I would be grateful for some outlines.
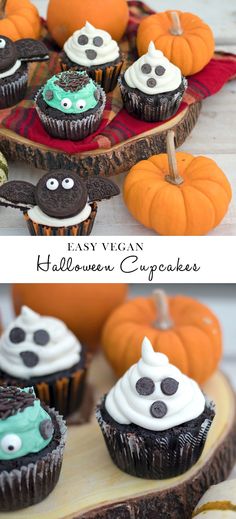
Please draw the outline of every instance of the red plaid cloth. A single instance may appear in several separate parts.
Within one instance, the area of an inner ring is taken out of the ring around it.
[[[137,136],[164,123],[147,123],[136,119],[129,115],[123,108],[119,87],[107,96],[107,101],[102,122],[96,133],[79,142],[75,142],[51,138],[44,129],[34,107],[34,97],[40,86],[44,84],[47,79],[60,70],[58,59],[58,51],[51,51],[50,62],[31,64],[30,69],[30,79],[26,98],[14,108],[0,111],[0,122],[1,126],[11,130],[32,141],[43,144],[49,147],[72,154],[98,149],[109,149],[114,145],[125,141],[130,138]],[[218,92],[228,81],[236,77],[236,55],[216,54],[210,62],[202,71],[188,78],[189,84],[179,111],[185,110],[186,106],[203,99]],[[121,43],[121,50],[126,56],[126,66],[137,58],[135,42],[136,38],[137,28],[143,17],[153,13],[145,4],[132,0],[129,1],[130,17],[126,33]],[[46,32],[44,39],[48,45],[52,45]]]

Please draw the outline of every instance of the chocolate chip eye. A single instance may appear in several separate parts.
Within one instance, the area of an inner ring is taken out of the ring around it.
[[[168,396],[170,396],[176,393],[178,389],[179,383],[174,379],[170,377],[168,378],[167,378],[162,381],[160,386],[163,393],[164,394]]]
[[[153,393],[155,389],[155,385],[152,379],[151,379],[147,377],[143,377],[139,379],[136,384],[136,391],[141,395],[145,396],[149,395]]]
[[[143,64],[141,68],[141,70],[143,74],[147,74],[151,73],[152,67],[148,64]]]
[[[163,418],[167,413],[168,409],[166,405],[163,401],[156,401],[151,405],[150,410],[151,415],[155,418]]]
[[[41,435],[45,440],[49,439],[52,435],[54,430],[52,422],[50,419],[46,419],[42,421],[41,421],[39,425],[39,430]]]
[[[56,190],[58,188],[59,184],[58,180],[54,178],[51,178],[47,180],[46,184],[46,188],[51,191]]]
[[[69,178],[65,178],[62,182],[62,186],[63,188],[68,190],[73,188],[74,184],[74,180],[73,179],[68,177]]]
[[[20,353],[20,357],[21,357],[23,362],[26,367],[34,367],[39,363],[39,359],[38,355],[33,352],[29,351],[24,351]]]
[[[82,99],[79,99],[76,103],[76,107],[80,110],[84,109],[86,106],[86,101]]]
[[[12,329],[9,334],[9,338],[12,343],[17,344],[23,342],[25,339],[26,335],[24,330],[18,327],[16,327]]]
[[[86,55],[89,60],[93,60],[96,59],[97,55],[97,52],[92,49],[89,49],[85,51]]]
[[[48,89],[45,93],[45,96],[46,100],[50,101],[52,100],[54,96],[53,91]]]
[[[61,100],[61,105],[64,109],[68,110],[70,109],[72,105],[72,101],[68,98],[65,98]]]
[[[147,81],[147,86],[151,88],[154,88],[155,87],[157,83],[155,79],[153,78],[149,78]]]
[[[41,346],[45,346],[50,341],[50,337],[47,331],[42,329],[43,330],[36,330],[38,331],[34,332],[33,339],[36,344]]]
[[[78,44],[81,45],[85,45],[87,44],[89,40],[87,36],[85,35],[80,35],[78,38]]]
[[[2,38],[0,38],[0,49],[5,48],[6,44],[6,41]]]
[[[101,47],[103,44],[103,38],[99,36],[98,36],[94,38],[93,41],[94,46],[99,47]]]
[[[161,76],[165,73],[166,69],[162,66],[158,66],[155,68],[155,72],[157,76]]]

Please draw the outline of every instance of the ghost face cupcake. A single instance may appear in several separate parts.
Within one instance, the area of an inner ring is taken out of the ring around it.
[[[100,84],[106,93],[113,90],[117,83],[118,77],[122,68],[123,62],[117,42],[113,40],[109,33],[103,30],[97,29],[88,22],[85,25],[82,29],[76,31],[65,43],[63,52],[61,54],[61,64],[62,70],[74,69],[75,70],[85,70],[96,83]]]
[[[214,417],[213,405],[208,402],[196,382],[181,373],[179,369],[169,363],[168,358],[163,354],[154,352],[150,341],[145,337],[142,346],[142,357],[138,363],[132,366],[110,391],[97,408],[97,418],[103,434],[108,450],[113,461],[120,469],[132,475],[149,479],[163,479],[177,476],[186,471],[197,462],[203,450],[208,432]]]
[[[22,307],[21,313],[9,326],[2,335],[0,341],[0,385],[8,385],[22,387],[33,386],[38,397],[47,404],[55,408],[64,416],[71,414],[79,408],[82,401],[84,391],[87,362],[85,351],[75,336],[66,326],[63,322],[55,318],[41,316],[26,307]]]
[[[0,387],[0,512],[7,512],[27,507],[42,501],[54,488],[57,483],[60,474],[65,443],[66,426],[61,416],[54,410],[41,405],[40,401],[36,398],[33,388],[22,389],[15,387]]]
[[[83,139],[97,130],[101,122],[106,100],[106,96],[102,88],[98,85],[84,72],[70,70],[58,74],[50,78],[45,85],[41,88],[36,97],[36,109],[40,119],[47,133],[53,137],[57,138],[77,141]]]
[[[120,87],[125,109],[132,115],[140,119],[150,122],[156,122],[165,120],[171,117],[177,112],[183,97],[184,92],[187,87],[187,80],[182,75],[180,69],[165,58],[162,52],[156,49],[154,43],[150,41],[148,52],[136,61],[128,68],[123,76],[119,80]]]

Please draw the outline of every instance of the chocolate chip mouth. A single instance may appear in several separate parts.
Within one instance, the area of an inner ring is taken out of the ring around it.
[[[23,362],[26,367],[34,367],[39,363],[39,359],[38,355],[31,351],[24,351],[20,353],[20,357],[21,357]]]

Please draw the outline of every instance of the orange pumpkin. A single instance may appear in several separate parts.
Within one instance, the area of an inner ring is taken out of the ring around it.
[[[15,41],[22,38],[29,38],[38,39],[40,35],[41,26],[39,14],[37,8],[28,0],[0,0],[0,34],[8,37]]]
[[[85,24],[87,20],[96,27],[108,31],[114,40],[119,41],[123,35],[127,26],[129,13],[128,10],[128,5],[126,0],[49,0],[47,16],[47,23],[50,33],[61,48],[74,31],[82,28]]]
[[[187,76],[198,72],[203,69],[212,58],[214,51],[214,37],[211,28],[197,16],[190,13],[178,11],[167,11],[146,17],[140,24],[137,35],[137,44],[138,52],[140,56],[146,53],[151,40],[153,40],[157,49],[161,50],[169,60],[181,69],[183,75]]]
[[[124,200],[131,214],[144,225],[162,235],[204,235],[219,224],[227,212],[232,193],[230,184],[222,171],[212,159],[202,156],[195,157],[190,154],[182,152],[175,153],[174,142],[174,131],[169,131],[167,137],[167,154],[155,155],[136,164],[127,175],[124,185]]]
[[[141,355],[141,346],[143,338],[147,336],[152,343],[154,350],[164,353],[168,356],[170,361],[186,374],[200,383],[205,382],[217,368],[222,352],[222,342],[220,326],[218,320],[211,310],[196,300],[189,297],[178,295],[168,299],[163,291],[157,289],[151,297],[138,297],[119,306],[108,319],[103,329],[102,340],[103,349],[106,357],[119,378],[130,366],[138,361]]]
[[[23,304],[42,314],[54,316],[65,321],[67,325],[90,350],[94,350],[98,347],[102,328],[109,314],[120,304],[124,301],[127,291],[127,286],[124,284],[15,284],[12,288],[14,308],[18,315]]]

